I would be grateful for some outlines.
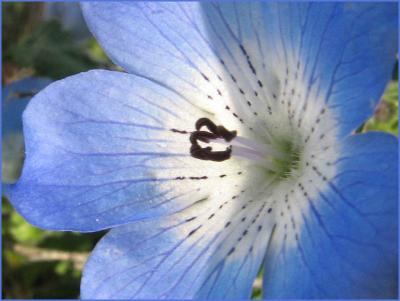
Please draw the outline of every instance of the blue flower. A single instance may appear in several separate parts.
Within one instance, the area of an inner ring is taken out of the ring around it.
[[[37,77],[28,77],[21,80],[13,82],[5,86],[4,87],[2,93],[2,193],[7,195],[8,188],[8,184],[17,182],[22,167],[24,152],[24,144],[22,130],[22,113],[26,107],[29,101],[35,94],[52,82],[50,79]]]
[[[352,134],[371,115],[391,75],[397,46],[397,6],[393,3],[219,3],[84,2],[83,11],[89,27],[110,57],[128,73],[97,70],[79,74],[51,84],[33,99],[24,113],[26,157],[22,175],[12,191],[11,200],[17,210],[32,224],[46,229],[88,232],[112,228],[96,247],[84,269],[81,290],[82,298],[248,298],[259,268],[264,267],[264,298],[397,298],[397,138],[382,133]]]

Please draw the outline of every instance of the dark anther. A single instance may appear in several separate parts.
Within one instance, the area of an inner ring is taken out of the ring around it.
[[[192,145],[190,149],[190,153],[192,157],[203,160],[208,160],[221,162],[226,160],[231,157],[232,150],[231,146],[227,147],[225,151],[212,151],[212,147],[201,147],[198,142],[199,141],[207,143],[214,139],[221,138],[228,142],[232,140],[236,135],[236,131],[229,131],[224,127],[215,125],[210,119],[206,118],[200,118],[195,125],[196,131],[190,135],[190,141]],[[210,132],[205,131],[201,131],[201,128],[205,126]]]
[[[217,127],[210,119],[206,118],[201,118],[196,121],[195,126],[196,130],[198,131],[204,126],[206,126],[210,132],[214,133],[215,134],[217,130]]]
[[[203,141],[201,142],[209,143],[210,139],[214,139],[218,138],[218,136],[212,133],[211,133],[204,131],[194,131],[190,136],[190,141],[192,144],[193,145],[198,144],[197,141],[198,140]]]
[[[228,142],[235,138],[238,132],[234,131],[230,131],[228,130],[224,127],[220,125],[218,126],[209,119],[207,118],[201,118],[196,122],[195,127],[198,132],[203,126],[206,126],[209,131],[214,134],[219,138],[223,138],[224,140]]]
[[[204,160],[208,160],[220,162],[227,160],[231,157],[231,153],[232,151],[231,147],[229,147],[224,151],[212,151],[212,147],[207,147],[203,148],[198,145],[192,145],[190,151],[191,156],[198,159]]]

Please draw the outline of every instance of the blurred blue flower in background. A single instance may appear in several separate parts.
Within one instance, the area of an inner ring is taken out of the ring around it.
[[[203,3],[85,2],[82,6],[89,27],[113,61],[124,68],[127,73],[98,70],[78,74],[52,84],[34,97],[24,114],[26,157],[21,178],[12,188],[10,199],[17,210],[32,224],[47,229],[87,232],[112,228],[97,246],[85,267],[81,288],[82,298],[248,298],[259,267],[264,267],[264,298],[397,298],[397,138],[381,133],[352,134],[372,113],[390,77],[396,55],[397,39],[397,7],[395,3]]]
[[[3,87],[2,94],[2,185],[3,194],[7,194],[8,184],[15,183],[18,179],[22,166],[24,154],[24,144],[22,128],[22,114],[30,99],[38,92],[51,83],[51,80],[46,78],[30,77],[11,83]]]

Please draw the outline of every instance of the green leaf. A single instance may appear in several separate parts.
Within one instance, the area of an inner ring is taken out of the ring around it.
[[[363,129],[363,131],[382,131],[386,132],[391,133],[397,136],[398,134],[398,84],[395,80],[389,83],[389,84],[383,96],[381,101],[378,105],[373,117],[369,120],[368,120]]]
[[[77,45],[68,32],[63,30],[58,22],[54,21],[50,21],[41,24],[31,35],[25,36],[16,44],[11,46],[7,55],[11,61],[21,67],[28,67],[34,69],[37,75],[59,79],[77,73],[98,67],[100,64],[90,57],[83,47]]]
[[[23,243],[27,245],[36,245],[46,237],[45,231],[39,229],[29,224],[15,211],[13,211],[10,217],[10,233],[13,239],[19,243]]]

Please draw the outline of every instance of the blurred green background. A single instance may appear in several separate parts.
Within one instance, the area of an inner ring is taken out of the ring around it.
[[[63,78],[69,75],[95,68],[118,69],[108,59],[94,38],[90,36],[75,7],[62,6],[66,3],[53,3],[51,8],[42,3],[2,3],[2,40],[3,54],[2,85],[30,76],[43,76],[55,79]],[[7,299],[54,298],[79,298],[79,287],[82,267],[89,253],[105,232],[85,234],[43,231],[28,224],[12,208],[7,199],[2,197],[2,258],[3,262],[2,277],[2,297]],[[360,128],[358,132],[376,130],[398,134],[398,88],[397,79],[398,75],[396,66],[393,77],[374,116]],[[260,298],[261,279],[257,278],[254,287],[253,298]],[[69,9],[71,16],[65,16]]]

